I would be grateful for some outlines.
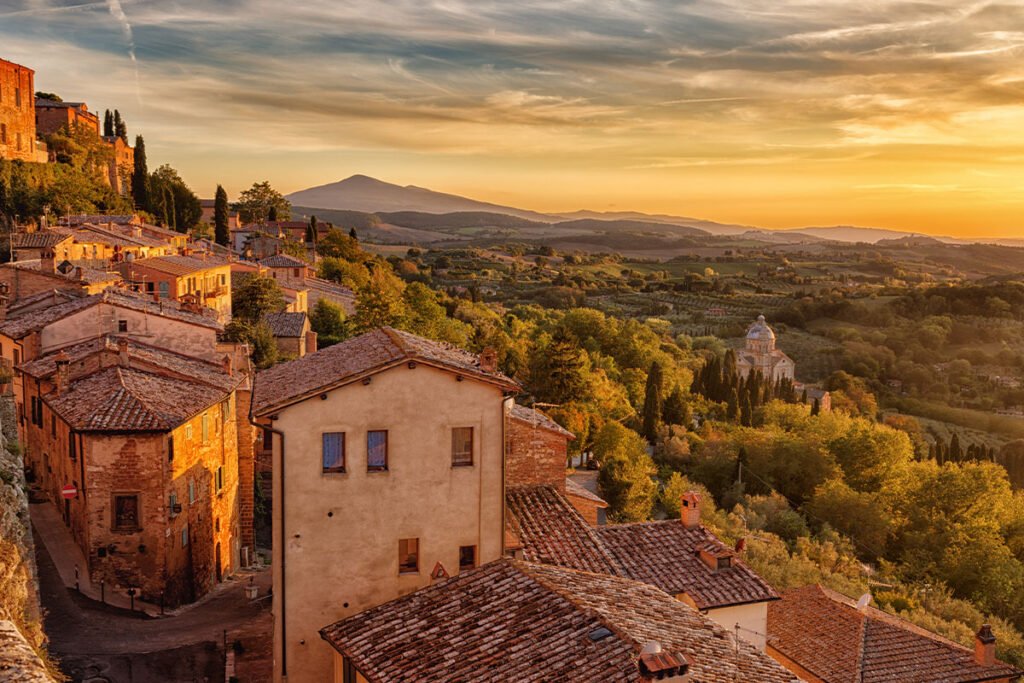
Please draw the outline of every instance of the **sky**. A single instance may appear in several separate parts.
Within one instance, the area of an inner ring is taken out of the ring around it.
[[[0,57],[35,68],[37,89],[88,102],[91,109],[119,108],[132,135],[144,134],[151,168],[169,162],[202,197],[221,182],[232,196],[256,181],[268,180],[284,193],[360,174],[538,211],[645,211],[767,227],[863,225],[959,236],[1024,237],[1024,3],[941,0],[568,0],[564,2],[464,0],[216,0],[0,0]]]

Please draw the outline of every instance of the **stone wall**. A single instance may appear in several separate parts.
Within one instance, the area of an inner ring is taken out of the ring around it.
[[[0,59],[0,158],[36,162],[35,147],[36,130],[34,104],[34,73],[31,69]]]
[[[567,459],[567,438],[563,435],[529,422],[509,416],[506,427],[506,486],[536,485],[545,484],[555,486],[560,492],[565,493],[565,474]]]
[[[30,648],[39,648],[45,641],[41,623],[41,614],[38,599],[38,587],[28,507],[27,489],[24,477],[20,450],[13,446],[17,441],[14,403],[12,395],[8,393],[0,396],[0,419],[3,435],[0,439],[0,620],[10,621]],[[14,633],[4,633],[0,638],[0,652],[7,653],[8,639],[14,648]],[[31,681],[48,679],[28,676],[8,680]],[[18,662],[29,662],[32,658],[19,656]],[[0,670],[0,682],[6,673]],[[25,671],[33,672],[31,667]]]

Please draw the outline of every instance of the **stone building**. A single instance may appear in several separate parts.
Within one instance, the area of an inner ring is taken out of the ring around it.
[[[127,261],[118,266],[122,276],[135,289],[160,298],[193,303],[214,310],[221,322],[227,322],[231,316],[231,263],[214,258],[185,255],[171,255]]]
[[[354,314],[356,306],[356,298],[354,293],[349,289],[334,282],[315,277],[315,270],[306,262],[286,254],[278,253],[258,261],[260,266],[283,287],[306,290],[309,309],[313,309],[321,298],[325,299],[342,307],[347,315]]]
[[[776,347],[776,336],[771,327],[767,324],[764,316],[760,315],[756,321],[748,328],[745,339],[745,347],[737,352],[737,370],[744,377],[757,370],[763,377],[776,381],[785,378],[791,380],[795,379],[795,363],[786,353]]]
[[[208,224],[212,226],[215,224],[215,205],[216,203],[214,199],[201,199],[200,202],[202,211],[202,215],[200,221]],[[240,229],[239,211],[229,209],[228,216],[228,226],[229,232]]]
[[[18,64],[0,59],[0,159],[36,162],[36,125],[34,107],[34,71]]]
[[[122,337],[105,336],[63,348],[18,366],[28,411],[24,423],[25,460],[34,485],[61,511],[62,519],[87,558],[90,580],[105,583],[109,590],[137,589],[142,600],[172,606],[196,600],[240,565],[238,422],[247,418],[239,415],[235,392],[245,375],[233,372],[230,361],[219,363],[192,358]],[[61,496],[65,486],[73,487],[74,495]]]
[[[38,135],[44,136],[56,133],[65,128],[70,130],[75,127],[83,127],[100,136],[100,122],[98,116],[89,110],[87,104],[83,102],[61,102],[45,99],[34,99],[35,115],[35,127]]]
[[[111,158],[108,164],[107,173],[107,181],[116,192],[123,195],[128,195],[131,190],[131,180],[134,169],[134,149],[122,138],[118,136],[103,136],[105,141],[111,149]]]
[[[318,635],[323,626],[428,585],[437,579],[501,558],[503,551],[503,443],[506,403],[519,386],[496,370],[492,356],[481,358],[450,346],[384,327],[256,375],[252,412],[272,437],[273,460],[274,602],[275,629],[274,680],[309,681],[330,679],[334,652]]]
[[[317,338],[316,333],[312,331],[308,315],[304,312],[285,312],[267,314],[264,319],[276,340],[279,352],[285,356],[298,358],[317,351]]]
[[[51,254],[39,259],[22,260],[0,264],[0,298],[4,303],[15,302],[41,294],[52,294],[56,289],[70,294],[93,294],[120,283],[121,279],[119,274],[89,267],[75,266],[60,268],[61,264]],[[42,248],[40,253],[47,254],[48,249]]]

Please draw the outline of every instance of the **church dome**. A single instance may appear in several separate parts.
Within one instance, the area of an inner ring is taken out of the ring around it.
[[[764,341],[775,340],[775,335],[771,327],[766,322],[765,315],[759,315],[756,321],[748,329],[746,339],[751,340],[760,340]]]

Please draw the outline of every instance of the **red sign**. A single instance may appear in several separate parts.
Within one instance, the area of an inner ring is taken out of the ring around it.
[[[61,495],[66,499],[74,499],[77,495],[77,488],[73,485],[64,485],[61,490]]]

